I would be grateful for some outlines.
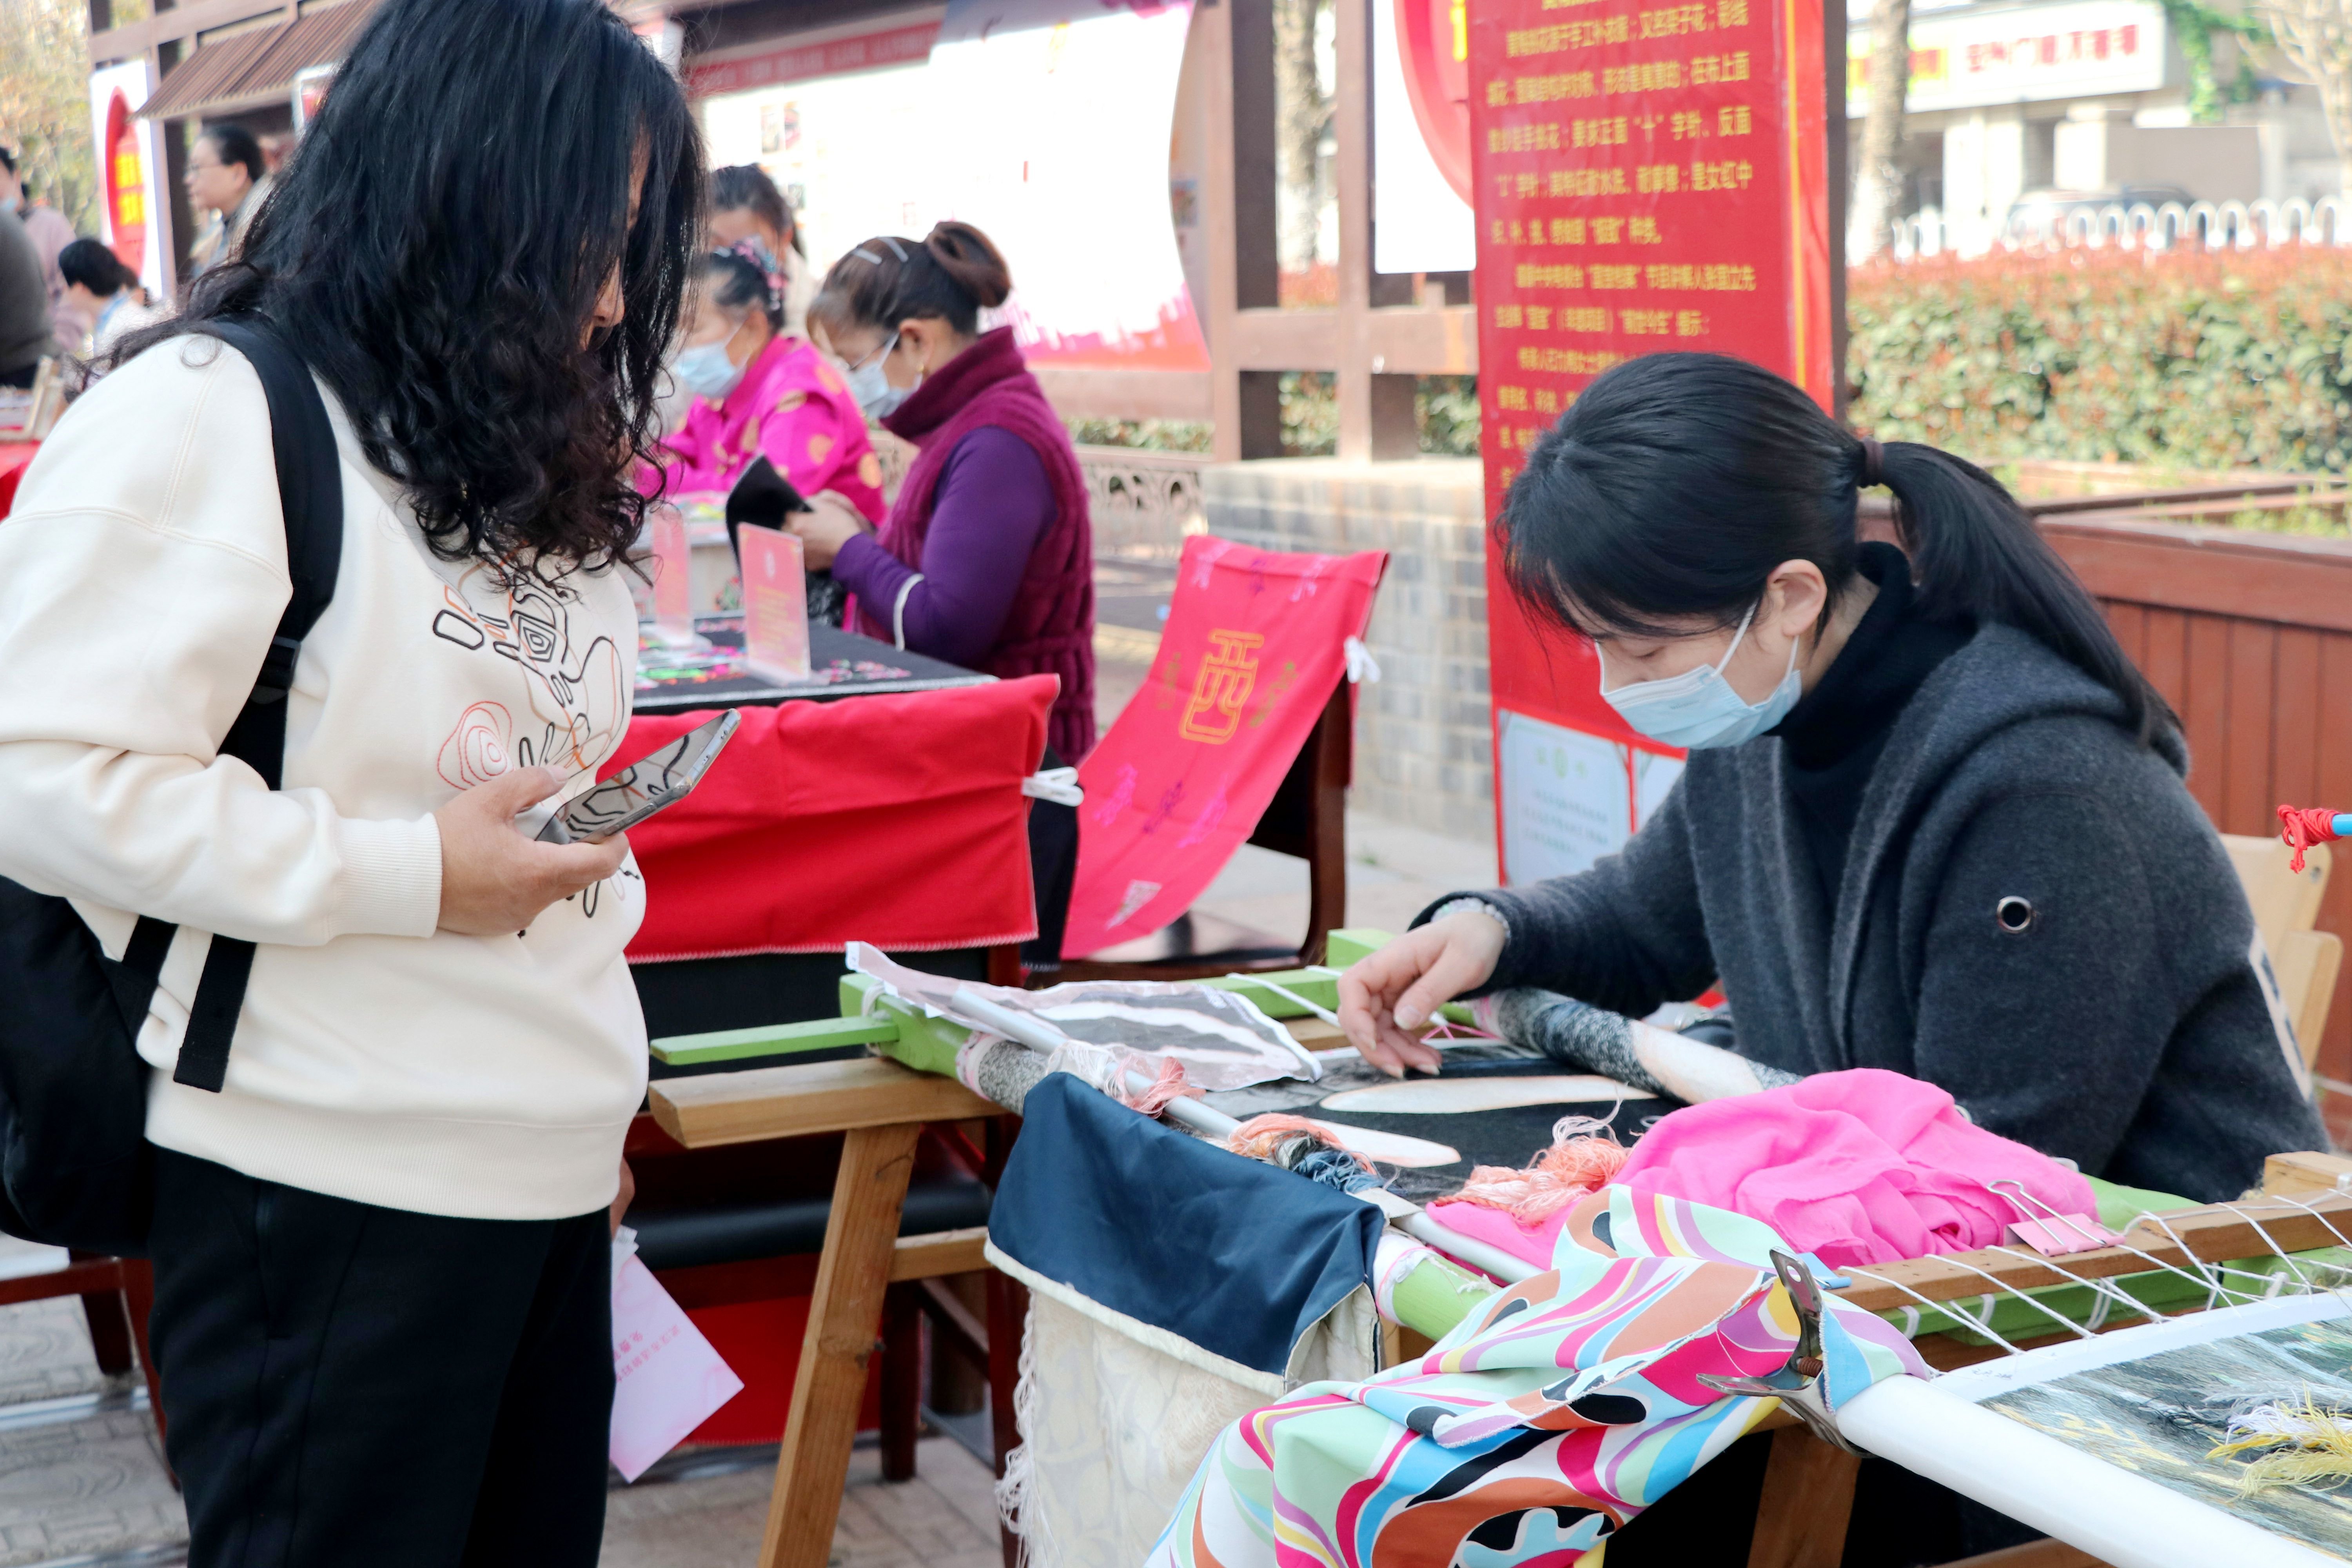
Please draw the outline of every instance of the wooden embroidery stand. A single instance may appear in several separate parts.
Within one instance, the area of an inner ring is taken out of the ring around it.
[[[2273,1155],[2265,1169],[2263,1193],[2297,1203],[2242,1204],[2262,1224],[2224,1212],[2192,1214],[2173,1226],[2188,1247],[2132,1237],[2147,1255],[2170,1264],[2187,1267],[2189,1251],[2205,1263],[2269,1256],[2276,1244],[2291,1252],[2340,1244],[2339,1232],[2352,1233],[2352,1202],[2335,1184],[2339,1178],[2352,1180],[2352,1159],[2330,1153],[2299,1152]],[[1861,1459],[1819,1439],[1783,1412],[1763,1423],[1774,1431],[1748,1568],[1837,1568],[1843,1553]],[[2065,1275],[2009,1250],[1966,1255],[1973,1269],[1939,1256],[1874,1267],[1871,1272],[1894,1278],[1936,1301],[1986,1295],[1989,1274],[2021,1290],[2065,1284],[2070,1277],[2117,1276],[2147,1270],[2147,1261],[2119,1248],[2104,1248],[2061,1258]],[[1947,1565],[1950,1568],[2099,1568],[2095,1559],[2057,1540],[2045,1540]],[[1913,1341],[1924,1360],[1939,1372],[1996,1359],[2006,1352],[1932,1332]],[[1836,1294],[1873,1311],[1915,1304],[1916,1299],[1886,1283],[1860,1282]],[[2021,1350],[2057,1342],[2069,1337],[2063,1333],[2017,1340]],[[2129,1327],[2147,1320],[2126,1312],[2110,1328]]]
[[[884,1058],[799,1064],[658,1081],[650,1089],[651,1110],[665,1131],[688,1149],[836,1132],[845,1133],[784,1433],[759,1563],[761,1568],[824,1568],[831,1547],[872,1353],[881,1327],[885,1294],[890,1284],[983,1269],[984,1227],[901,1238],[898,1230],[917,1144],[925,1124],[998,1117],[1003,1111],[950,1078],[916,1072]],[[999,1457],[1008,1441],[1010,1367],[1018,1352],[1020,1303],[1003,1296],[992,1277],[989,1347]]]

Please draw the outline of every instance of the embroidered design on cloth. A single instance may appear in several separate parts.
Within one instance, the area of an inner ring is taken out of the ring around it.
[[[1213,1447],[1148,1561],[1149,1568],[1565,1568],[1768,1416],[1778,1400],[1716,1394],[1699,1375],[1768,1376],[1784,1366],[1796,1344],[1800,1323],[1768,1256],[1785,1243],[1760,1222],[1658,1194],[1613,1186],[1582,1200],[1563,1226],[1551,1269],[1502,1291],[1421,1357],[1355,1384],[1316,1383],[1229,1426]],[[1833,1408],[1894,1373],[1928,1375],[1909,1344],[1890,1324],[1832,1298],[1823,1321],[1823,1394]]]

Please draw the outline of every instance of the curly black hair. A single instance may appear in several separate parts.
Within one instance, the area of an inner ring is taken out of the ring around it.
[[[679,83],[602,0],[387,0],[362,34],[234,258],[197,280],[181,317],[124,340],[113,364],[219,317],[258,312],[275,322],[340,399],[372,463],[402,484],[431,548],[445,560],[485,560],[503,573],[555,575],[575,565],[594,571],[624,558],[638,536],[646,503],[632,480],[660,435],[656,384],[677,324],[702,221],[702,145]],[[588,334],[598,299],[617,268],[625,315],[616,327]]]

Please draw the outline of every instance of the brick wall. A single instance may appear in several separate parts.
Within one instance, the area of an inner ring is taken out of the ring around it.
[[[1494,832],[1487,677],[1482,480],[1475,459],[1428,458],[1404,462],[1351,463],[1328,458],[1293,458],[1212,466],[1202,471],[1202,495],[1210,533],[1267,549],[1339,553],[1374,548],[1390,552],[1390,563],[1365,641],[1381,668],[1382,679],[1364,691],[1359,704],[1353,804],[1358,809],[1433,832],[1486,840]]]

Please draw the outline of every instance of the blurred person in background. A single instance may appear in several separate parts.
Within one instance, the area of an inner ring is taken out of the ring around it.
[[[51,205],[33,200],[20,175],[16,153],[0,147],[0,205],[19,216],[38,257],[55,341],[61,345],[78,343],[89,330],[90,321],[79,313],[66,296],[65,284],[58,268],[58,254],[77,237],[71,222]]]
[[[882,471],[859,407],[837,372],[810,343],[782,330],[783,282],[775,258],[759,237],[747,237],[702,258],[680,348],[667,370],[692,398],[682,424],[663,441],[660,470],[667,493],[726,492],[762,454],[806,498],[827,490],[846,498],[865,521],[883,516]]]
[[[224,121],[206,124],[188,155],[184,184],[193,206],[214,215],[190,247],[192,276],[200,276],[223,263],[240,247],[253,217],[268,195],[271,184],[268,162],[258,141],[252,132],[237,123]]]
[[[78,318],[90,321],[84,352],[92,356],[104,355],[124,334],[161,321],[166,313],[147,304],[138,278],[103,242],[81,237],[65,247],[58,259],[67,294]]]
[[[816,511],[792,519],[812,568],[826,567],[856,598],[862,631],[906,648],[1002,677],[1052,672],[1062,685],[1049,721],[1049,740],[1061,763],[1078,763],[1095,744],[1091,537],[1087,489],[1068,433],[1024,362],[1009,326],[981,332],[980,311],[1002,305],[1012,290],[1008,268],[992,243],[970,224],[940,222],[923,241],[877,236],[835,264],[809,312],[813,340],[835,358],[866,415],[920,449],[879,532],[869,531],[856,510],[838,496],[815,497]]]
[[[32,387],[41,360],[56,353],[53,321],[37,248],[13,208],[0,205],[0,386],[22,389]]]
[[[792,337],[805,337],[807,308],[817,289],[817,280],[806,258],[805,244],[791,205],[766,173],[755,164],[743,164],[717,169],[711,176],[708,226],[712,248],[723,249],[747,238],[759,238],[780,263],[784,282],[781,330]]]

